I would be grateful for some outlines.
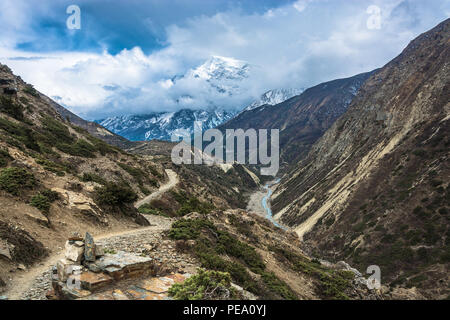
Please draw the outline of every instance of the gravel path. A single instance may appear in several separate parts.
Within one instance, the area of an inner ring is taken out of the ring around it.
[[[136,201],[135,207],[138,208],[143,205],[152,202],[150,201],[156,198],[157,198],[164,193],[175,187],[178,182],[179,182],[178,175],[173,171],[169,169],[165,170],[169,178],[169,181],[165,184],[159,187],[158,191],[157,191],[153,193],[141,200],[137,202]]]
[[[198,264],[191,256],[177,252],[175,248],[175,242],[166,238],[165,235],[175,220],[159,216],[152,216],[150,215],[146,217],[152,225],[150,227],[134,230],[103,235],[95,237],[96,242],[104,245],[106,250],[113,251],[124,251],[147,256],[159,261],[166,270],[181,272],[192,273],[196,271]],[[31,269],[20,279],[14,287],[7,295],[12,300],[46,300],[45,294],[51,289],[51,272],[52,268],[61,257],[62,259],[63,254],[58,254],[51,257],[37,266]]]

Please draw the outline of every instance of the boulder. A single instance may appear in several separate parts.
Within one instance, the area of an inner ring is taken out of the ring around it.
[[[96,257],[101,257],[105,255],[105,253],[104,246],[99,244],[96,244],[95,247],[95,253]]]
[[[80,264],[84,255],[84,246],[83,242],[76,241],[82,244],[80,245],[75,242],[71,241],[67,241],[65,245],[65,258],[71,261],[76,264]]]
[[[96,260],[95,249],[95,243],[93,237],[88,233],[86,233],[85,240],[85,246],[84,255],[84,259],[89,262],[93,262]]]
[[[112,283],[113,279],[109,276],[103,273],[84,272],[80,276],[80,278],[81,288],[86,290],[93,291],[94,291],[111,283]]]
[[[61,292],[62,298],[70,300],[75,299],[81,299],[91,295],[91,291],[75,288],[62,287]]]
[[[146,257],[137,256],[137,255],[121,251],[113,255],[106,255],[98,259],[95,263],[87,264],[87,266],[90,270],[94,269],[98,269],[114,278],[115,280],[119,280],[125,278],[131,278],[150,273],[154,272],[154,262],[152,258]]]
[[[48,227],[50,224],[50,223],[47,217],[44,215],[38,210],[34,208],[24,214],[30,219],[40,224]]]
[[[79,232],[73,232],[69,238],[68,239],[68,240],[73,241],[82,241],[84,240],[82,236]]]
[[[357,269],[353,268],[347,263],[344,261],[338,261],[340,262],[336,263],[336,268],[342,270],[350,271],[355,274],[356,277],[362,277],[362,275]]]
[[[57,262],[57,269],[58,277],[59,281],[66,282],[68,279],[73,273],[74,267],[76,267],[76,265],[71,261],[67,259],[62,259]]]
[[[3,257],[9,259],[7,260],[12,260],[12,251],[13,251],[15,246],[11,244],[4,240],[0,239],[0,257]]]

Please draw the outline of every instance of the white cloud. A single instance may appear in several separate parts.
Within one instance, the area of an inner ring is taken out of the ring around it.
[[[147,55],[138,47],[112,55],[105,52],[101,54],[76,52],[30,53],[10,49],[12,36],[0,39],[0,61],[9,65],[15,72],[49,96],[60,97],[59,101],[78,114],[90,118],[97,118],[109,115],[158,111],[172,111],[182,107],[200,108],[212,104],[228,108],[241,107],[268,89],[284,87],[308,87],[324,81],[368,71],[381,66],[397,55],[414,37],[432,27],[446,17],[443,2],[399,1],[314,1],[298,1],[293,5],[270,9],[261,14],[245,14],[240,11],[230,11],[190,19],[181,26],[173,25],[166,28],[167,38],[165,48]],[[253,76],[242,84],[242,92],[231,98],[213,91],[208,83],[201,79],[179,79],[173,83],[172,77],[183,75],[213,55],[232,57],[247,61],[253,66]],[[366,8],[373,3],[381,8],[382,26],[380,30],[369,30],[366,23],[368,18]],[[45,59],[20,59],[12,60],[7,57],[40,57]],[[20,12],[16,12],[17,19],[27,19]],[[6,30],[14,30],[9,24]]]

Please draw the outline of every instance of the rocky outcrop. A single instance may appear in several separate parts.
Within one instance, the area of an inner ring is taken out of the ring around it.
[[[280,156],[284,169],[288,170],[289,163],[295,164],[306,156],[311,147],[338,118],[345,112],[363,84],[374,72],[360,74],[349,78],[335,80],[323,83],[306,90],[301,94],[276,105],[266,105],[240,113],[239,115],[219,127],[220,130],[233,129],[280,129]]]
[[[171,274],[165,276],[155,277],[159,269],[154,259],[122,251],[106,253],[102,246],[96,243],[90,234],[86,233],[84,240],[80,240],[77,235],[70,237],[65,246],[65,258],[58,261],[52,272],[52,290],[46,294],[48,299],[70,299],[105,300],[159,300],[168,299],[168,289],[175,283],[183,282],[189,275]],[[123,280],[132,280],[136,280],[122,285]]]
[[[95,221],[98,223],[106,225],[108,224],[108,220],[103,212],[96,204],[92,199],[79,192],[71,191],[59,188],[52,188],[52,191],[56,192],[60,194],[63,201],[69,208],[77,212],[84,217]]]

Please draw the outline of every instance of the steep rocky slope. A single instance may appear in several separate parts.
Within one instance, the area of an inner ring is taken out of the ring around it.
[[[306,90],[301,94],[274,106],[267,105],[243,112],[218,128],[222,130],[229,129],[280,129],[280,150],[281,162],[284,166],[297,162],[305,156],[311,147],[334,122],[340,116],[346,111],[348,106],[357,93],[360,87],[372,73],[365,73],[346,79],[340,79],[320,84]]]
[[[150,158],[162,164],[165,168],[169,168],[177,172],[180,179],[178,187],[181,190],[187,190],[194,195],[203,201],[211,203],[217,208],[227,209],[230,208],[245,208],[247,204],[250,194],[263,183],[264,177],[259,176],[259,170],[238,164],[216,164],[212,166],[202,165],[176,165],[171,162],[171,151],[175,144],[170,142],[154,140],[147,142],[141,142],[134,147],[127,150],[131,153]],[[177,202],[168,194],[162,198],[168,204]]]
[[[94,122],[87,121],[76,115],[47,97],[41,95],[52,107],[56,109],[61,116],[65,119],[69,121],[73,124],[86,130],[92,135],[106,142],[111,145],[124,149],[131,148],[136,144],[134,142],[130,141],[123,137],[110,131],[104,127]]]
[[[294,228],[314,252],[327,255],[331,259],[344,259],[363,269],[370,265],[380,265],[383,282],[418,288],[429,298],[444,298],[448,296],[449,238],[449,148],[450,92],[449,75],[450,53],[450,19],[412,41],[402,53],[367,80],[345,114],[335,123],[313,147],[305,160],[298,164],[297,169],[283,179],[276,191],[272,203],[277,219]]]
[[[8,67],[0,64],[0,267],[0,278],[7,280],[17,272],[17,268],[24,269],[53,251],[70,232],[80,229],[97,233],[107,229],[123,229],[148,224],[147,220],[134,208],[133,203],[138,197],[142,197],[156,189],[165,178],[163,167],[158,163],[129,154],[96,138],[83,129],[66,120],[56,111],[54,103],[19,78],[14,76]]]

